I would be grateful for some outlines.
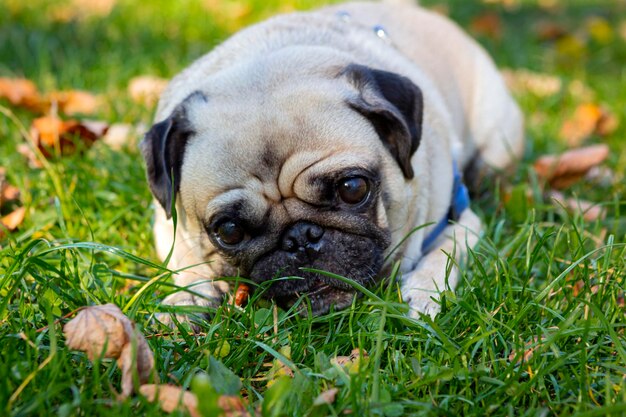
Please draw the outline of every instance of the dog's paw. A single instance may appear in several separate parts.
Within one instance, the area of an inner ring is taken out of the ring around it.
[[[198,311],[186,313],[160,313],[156,314],[156,319],[160,322],[172,328],[176,327],[176,321],[182,324],[187,323],[196,331],[200,327],[197,325],[209,319],[209,308],[214,308],[220,305],[221,299],[212,288],[208,291],[199,286],[193,288],[193,293],[183,290],[169,295],[163,300],[163,304],[173,306],[189,306],[200,307],[200,310],[207,310],[205,311]]]
[[[422,290],[413,289],[409,290],[402,290],[402,294],[403,300],[408,304],[409,308],[408,316],[415,319],[419,319],[421,314],[427,315],[434,319],[436,315],[440,312],[441,308],[440,304],[436,300],[437,295],[438,294]]]

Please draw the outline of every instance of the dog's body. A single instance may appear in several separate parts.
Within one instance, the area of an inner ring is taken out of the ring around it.
[[[454,163],[461,169],[506,168],[521,154],[523,146],[522,116],[488,55],[448,19],[416,7],[373,3],[352,4],[277,17],[242,31],[190,66],[172,81],[160,100],[155,126],[142,143],[152,190],[162,206],[157,207],[155,230],[158,253],[164,260],[172,248],[174,228],[167,215],[174,200],[179,220],[170,268],[177,270],[176,285],[190,288],[167,297],[167,303],[207,305],[218,300],[228,289],[228,283],[211,278],[241,274],[260,283],[279,274],[301,276],[304,280],[271,284],[266,295],[288,306],[299,295],[309,294],[314,314],[327,311],[332,303],[339,309],[349,304],[355,293],[344,283],[310,272],[300,272],[302,268],[324,269],[366,284],[381,273],[382,261],[403,238],[410,236],[389,258],[402,261],[402,294],[414,313],[436,314],[439,306],[432,298],[439,291],[456,287],[458,270],[448,267],[450,257],[457,259],[478,241],[481,222],[469,208],[433,238],[434,242],[424,254],[424,241],[449,213],[453,191]],[[434,224],[413,232],[416,227]]]

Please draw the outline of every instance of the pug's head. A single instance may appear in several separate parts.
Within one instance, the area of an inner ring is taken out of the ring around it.
[[[414,176],[410,159],[420,143],[423,103],[421,92],[410,80],[397,74],[358,65],[288,66],[257,62],[254,69],[243,66],[214,76],[175,107],[169,116],[152,127],[141,144],[151,190],[169,216],[175,201],[179,223],[189,236],[198,236],[198,254],[208,262],[216,276],[240,275],[260,283],[280,277],[299,278],[272,280],[263,295],[283,306],[291,306],[301,296],[308,295],[313,314],[326,313],[332,305],[341,309],[352,302],[356,292],[350,284],[307,269],[328,271],[366,285],[375,281],[391,242],[389,215],[406,183]]]

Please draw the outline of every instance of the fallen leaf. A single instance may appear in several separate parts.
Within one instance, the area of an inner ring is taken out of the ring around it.
[[[250,288],[247,284],[243,283],[239,283],[239,284],[236,290],[234,300],[236,306],[242,307],[246,305],[248,301],[249,297]]]
[[[48,159],[58,151],[62,155],[68,155],[74,153],[77,149],[76,140],[80,140],[84,146],[89,147],[106,133],[108,126],[105,122],[93,121],[61,120],[60,118],[52,116],[45,116],[33,120],[30,131],[33,142]]]
[[[562,37],[556,41],[556,50],[559,56],[568,60],[572,61],[576,61],[580,60],[584,58],[587,52],[587,48],[585,43],[583,40],[576,36],[569,34]]]
[[[331,404],[335,401],[337,394],[339,390],[335,387],[327,390],[319,394],[317,398],[314,400],[313,404],[314,406],[318,406],[326,404],[330,405]]]
[[[0,207],[7,202],[12,201],[18,200],[20,196],[20,190],[16,187],[12,185],[8,184],[3,184],[3,185],[0,197]]]
[[[41,100],[36,86],[31,80],[20,78],[0,78],[0,99],[3,98],[7,99],[12,105],[29,107],[36,106]]]
[[[137,134],[135,129],[132,125],[128,124],[117,123],[109,126],[109,127],[102,139],[104,143],[110,147],[115,150],[119,150],[129,143],[130,139]]]
[[[6,234],[6,231],[12,232],[12,231],[16,230],[23,221],[25,217],[25,207],[19,207],[8,214],[0,218],[0,239],[4,238]]]
[[[582,104],[577,107],[573,116],[565,121],[562,126],[559,134],[561,138],[571,146],[577,146],[587,138],[592,135],[599,121],[602,116],[602,112],[599,106],[592,104]]]
[[[594,91],[580,80],[576,79],[571,82],[568,87],[568,93],[576,100],[581,102],[585,102],[593,101],[596,95]]]
[[[65,325],[63,331],[65,335],[67,346],[73,349],[84,351],[91,360],[101,357],[116,359],[122,371],[122,394],[125,398],[133,392],[133,373],[137,373],[140,383],[147,383],[154,369],[154,358],[145,338],[136,328],[134,323],[123,314],[119,307],[113,304],[107,304],[91,307],[87,307],[80,311],[77,316]]]
[[[267,387],[270,387],[278,380],[283,376],[287,376],[293,378],[294,376],[293,370],[280,360],[275,358],[272,363],[272,367],[268,373],[267,379],[268,379]],[[280,353],[288,359],[291,359],[291,346],[284,346],[279,349]]]
[[[503,69],[502,74],[509,89],[515,93],[530,93],[539,97],[549,97],[561,91],[562,83],[560,78],[552,75],[539,73],[524,69]]]
[[[331,364],[335,364],[343,367],[347,369],[349,373],[355,373],[359,371],[361,364],[366,362],[369,358],[368,354],[365,350],[361,350],[356,348],[351,351],[350,356],[338,356],[330,360]]]
[[[572,213],[581,215],[585,221],[591,222],[605,217],[606,213],[603,207],[595,203],[580,199],[566,197],[561,193],[557,191],[551,191],[549,194],[550,199],[554,200],[559,207],[563,207]]]
[[[250,415],[247,410],[244,400],[240,396],[230,395],[221,395],[218,400],[218,405],[224,412],[223,417],[233,417],[237,416],[241,417],[245,417]]]
[[[74,90],[70,91],[60,91],[47,94],[44,99],[47,108],[56,106],[59,111],[68,115],[81,114],[93,114],[99,110],[101,99],[93,94],[85,91]]]
[[[613,29],[607,20],[601,17],[595,16],[587,19],[585,25],[587,31],[592,39],[596,42],[602,44],[607,44],[613,41],[614,35]]]
[[[168,83],[167,80],[159,77],[148,75],[136,77],[130,80],[128,87],[128,92],[132,100],[150,107],[155,104],[166,87]]]
[[[626,42],[626,20],[624,21],[622,21],[619,26],[619,33],[622,40]]]
[[[109,15],[116,4],[117,0],[72,0],[72,6],[80,10],[84,14],[86,15],[103,17]]]
[[[546,339],[544,335],[540,338],[533,336],[530,341],[526,342],[524,348],[525,349],[522,354],[520,358],[517,360],[516,365],[529,361],[533,357],[535,350],[540,347],[542,342]],[[508,358],[509,362],[513,362],[518,355],[519,355],[519,351],[512,351]]]
[[[494,12],[485,12],[473,18],[470,23],[470,30],[479,35],[485,36],[494,39],[500,39],[502,35],[502,24],[500,18],[498,14]]]
[[[592,168],[602,163],[609,156],[609,149],[607,145],[601,144],[571,150],[559,155],[546,155],[537,159],[534,165],[534,168],[538,176],[549,183],[553,188],[560,189],[566,188],[579,180]]]
[[[12,185],[7,181],[6,176],[6,170],[4,167],[0,167],[0,208],[7,203],[18,200],[20,196],[20,190],[16,187]]]
[[[147,384],[141,386],[139,390],[141,395],[145,397],[151,402],[158,401],[162,410],[168,413],[172,413],[173,412],[181,407],[193,417],[200,417],[200,414],[197,409],[198,402],[197,398],[194,394],[179,387],[168,385]]]
[[[578,105],[572,117],[564,121],[559,134],[560,138],[566,142],[569,146],[578,146],[586,139],[595,133],[604,136],[611,134],[617,129],[619,122],[615,115],[604,108],[595,104],[589,103]]]
[[[206,10],[216,19],[224,23],[229,31],[233,32],[239,30],[244,23],[244,19],[250,15],[253,10],[250,2],[236,1],[212,0],[204,0],[202,3]]]
[[[54,21],[63,22],[68,22],[74,20],[82,20],[90,18],[102,18],[108,16],[111,12],[116,4],[117,0],[72,0],[69,2],[61,2],[55,7],[51,9],[49,18]]]
[[[43,167],[42,161],[40,161],[35,153],[27,143],[21,143],[16,146],[16,151],[27,159],[29,168],[39,169]]]
[[[4,239],[7,233],[15,230],[20,226],[24,219],[26,211],[24,207],[15,207],[15,204],[6,204],[9,203],[14,203],[18,202],[20,195],[20,190],[8,182],[6,176],[6,170],[4,167],[0,167],[0,208],[5,215],[0,218],[0,239]]]
[[[598,135],[603,136],[607,136],[611,134],[617,130],[619,123],[617,116],[613,113],[605,109],[601,109],[603,110],[602,115],[598,121],[595,131]]]
[[[583,280],[579,280],[573,284],[572,287],[572,293],[574,297],[577,297],[582,291],[585,285],[584,281]]]
[[[567,31],[564,27],[557,23],[551,20],[541,20],[536,23],[534,27],[534,31],[538,39],[542,41],[552,41],[560,38],[566,35]]]

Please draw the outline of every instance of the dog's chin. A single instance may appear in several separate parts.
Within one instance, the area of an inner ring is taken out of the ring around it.
[[[324,271],[346,278],[364,286],[369,286],[374,282],[382,267],[385,244],[379,239],[357,235],[336,230],[327,229],[319,242],[296,252],[287,252],[279,248],[269,252],[256,262],[249,277],[260,284],[266,284],[263,289],[265,298],[273,299],[283,308],[292,306],[303,297],[308,297],[308,304],[305,299],[299,305],[298,309],[303,314],[307,313],[309,304],[314,315],[327,313],[331,307],[342,309],[350,305],[357,293],[350,283],[313,270]]]
[[[275,300],[280,307],[284,309],[290,308],[299,301],[297,305],[297,310],[300,315],[305,316],[311,315],[316,316],[328,313],[332,307],[336,310],[341,310],[351,305],[355,297],[358,295],[356,291],[352,290],[339,289],[327,284],[320,284],[319,286],[309,291],[305,294],[295,294],[292,296],[276,297]]]

